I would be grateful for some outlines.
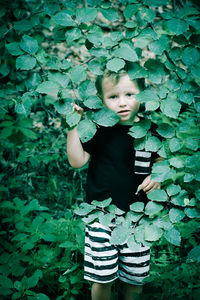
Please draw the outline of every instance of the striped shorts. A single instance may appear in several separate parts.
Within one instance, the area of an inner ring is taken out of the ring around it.
[[[84,267],[84,278],[91,281],[99,283],[108,283],[113,281],[118,278],[122,281],[129,283],[133,285],[143,285],[144,278],[148,277],[149,273],[150,248],[145,246],[137,246],[137,249],[133,250],[128,248],[127,244],[121,245],[113,245],[109,242],[112,231],[111,227],[105,227],[96,221],[95,223],[91,224],[86,227],[85,244]]]

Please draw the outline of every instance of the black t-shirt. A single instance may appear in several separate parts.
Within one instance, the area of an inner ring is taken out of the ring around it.
[[[131,126],[117,124],[112,127],[98,127],[97,132],[91,140],[83,144],[84,150],[91,154],[91,159],[89,163],[86,190],[86,201],[89,203],[94,200],[102,201],[110,197],[112,198],[112,203],[122,210],[127,211],[129,210],[129,205],[137,201],[147,202],[147,198],[145,193],[141,192],[137,195],[135,195],[137,189],[144,179],[151,171],[151,167],[156,154],[154,153],[143,151],[134,151],[134,138],[129,135],[128,132]]]

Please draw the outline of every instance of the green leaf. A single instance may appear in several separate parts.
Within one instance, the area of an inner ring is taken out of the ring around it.
[[[36,60],[35,58],[28,55],[22,55],[18,57],[17,56],[16,63],[16,69],[26,70],[30,70],[34,68],[36,64]]]
[[[71,74],[71,78],[74,83],[78,83],[85,80],[87,75],[85,67],[84,67],[80,65],[76,66],[72,69]]]
[[[125,59],[125,60],[133,62],[138,61],[138,57],[135,51],[135,50],[132,49],[128,46],[122,46],[118,48],[119,49],[114,50],[113,55],[120,58]]]
[[[84,202],[85,203],[81,203],[79,207],[77,207],[74,211],[74,213],[81,216],[85,216],[92,212],[95,208],[95,206]]]
[[[134,251],[138,251],[138,253],[141,249],[141,244],[137,243],[136,242],[133,235],[132,235],[130,236],[129,237],[127,243],[129,249],[132,249]]]
[[[180,221],[185,217],[185,213],[181,210],[177,208],[171,208],[169,212],[169,216],[170,220],[172,223],[176,223]]]
[[[76,24],[70,15],[66,12],[60,12],[58,13],[52,17],[53,21],[57,24],[62,26],[67,27],[75,26]]]
[[[117,215],[121,215],[125,213],[124,211],[116,207],[118,206],[111,204],[106,208],[107,211],[113,214]]]
[[[13,283],[11,279],[6,276],[0,275],[0,283],[1,287],[8,288],[13,288]]]
[[[173,33],[174,34],[179,35],[187,31],[188,27],[188,25],[185,21],[178,19],[173,18],[165,22],[166,26],[166,27],[169,33]]]
[[[199,51],[195,48],[191,47],[186,47],[183,52],[182,59],[183,63],[187,66],[189,67],[190,66],[195,64],[199,61],[200,57]]]
[[[165,231],[164,235],[167,241],[176,246],[180,246],[181,240],[181,236],[179,231],[174,228],[170,228],[172,229]]]
[[[162,55],[164,51],[168,46],[169,41],[167,37],[163,35],[163,36],[160,37],[159,40],[154,41],[149,44],[148,46],[150,51],[151,51],[158,55]]]
[[[144,208],[144,203],[142,202],[136,202],[130,205],[130,209],[135,212],[143,212]]]
[[[68,45],[71,45],[73,41],[79,39],[81,36],[81,30],[78,28],[75,28],[71,29],[67,31],[66,30],[65,37]]]
[[[145,226],[145,240],[152,242],[158,240],[159,240],[163,233],[162,229],[153,224]]]
[[[96,112],[94,112],[93,121],[98,124],[106,127],[115,125],[119,121],[119,117],[116,113],[112,111],[107,108],[102,108],[102,109]]]
[[[91,96],[89,97],[85,100],[84,101],[84,105],[91,109],[98,109],[103,108],[102,100],[98,97],[94,95],[95,96]]]
[[[57,83],[62,87],[65,88],[67,87],[70,80],[67,74],[65,74],[58,72],[49,72],[48,75],[48,80],[53,82],[53,81]]]
[[[89,50],[89,53],[94,56],[99,57],[107,57],[109,54],[108,50],[101,48],[91,48],[93,49]]]
[[[130,228],[129,228],[126,226],[120,225],[115,228],[114,229],[112,232],[110,240],[110,243],[114,245],[122,245],[126,243],[131,232]]]
[[[200,218],[200,211],[196,208],[185,208],[185,210],[184,211],[186,215],[190,218]]]
[[[105,18],[111,22],[114,22],[118,20],[119,19],[118,12],[115,10],[111,8],[106,9],[102,9],[100,8],[99,10]]]
[[[178,101],[169,99],[165,100],[164,99],[161,103],[161,110],[165,115],[169,117],[174,118],[176,119],[178,116],[180,112],[181,106],[181,105]]]
[[[59,101],[54,104],[55,109],[59,112],[58,113],[66,115],[64,114],[68,114],[73,113],[74,110],[71,99],[65,99],[64,102],[61,102]]]
[[[98,12],[96,8],[86,7],[88,8],[78,8],[76,12],[76,17],[77,21],[82,23],[93,22],[96,17]]]
[[[132,21],[127,21],[124,25],[125,27],[130,29],[131,27],[131,29],[136,27],[136,23]]]
[[[143,91],[142,91],[138,94],[136,96],[136,100],[140,102],[154,101],[158,101],[159,99],[159,98],[156,93],[155,90],[151,89],[147,89]]]
[[[37,135],[32,130],[25,128],[21,127],[19,128],[22,133],[27,137],[31,139],[37,139]]]
[[[162,144],[160,140],[156,137],[155,136],[152,136],[148,137],[148,138],[145,145],[145,151],[157,152]]]
[[[200,263],[200,245],[199,245],[195,247],[191,250],[189,252],[187,256],[187,263],[192,263],[196,261],[199,263]]]
[[[181,94],[180,94],[179,98],[181,102],[191,105],[194,100],[194,95],[191,93],[183,93]]]
[[[124,67],[125,63],[125,61],[119,58],[114,58],[110,60],[109,60],[106,65],[107,69],[109,69],[111,71],[117,72]]]
[[[185,191],[183,190],[182,189],[180,193],[176,195],[171,198],[171,202],[175,205],[183,207],[186,206],[187,202],[187,200],[188,200],[186,196],[187,196]]]
[[[88,65],[88,69],[94,74],[97,75],[101,75],[103,74],[102,65],[99,61],[92,60]]]
[[[55,82],[51,81],[45,81],[40,84],[39,85],[36,90],[38,93],[45,94],[52,96],[57,96],[57,94],[59,90],[59,84]]]
[[[27,35],[23,35],[22,39],[20,43],[20,45],[21,49],[30,54],[33,54],[37,52],[38,48],[38,43],[36,39],[32,38],[32,37]]]
[[[79,95],[82,99],[88,98],[88,97],[96,95],[97,90],[94,84],[94,82],[87,80],[85,81],[80,84],[78,89]]]
[[[34,287],[38,284],[39,280],[43,277],[43,274],[41,270],[37,269],[32,276],[27,279],[28,290],[29,289]]]
[[[66,115],[66,120],[67,124],[71,127],[73,127],[77,125],[81,119],[81,117],[79,113],[75,111],[72,113],[70,113]]]
[[[134,231],[134,237],[137,243],[143,243],[141,244],[145,245],[145,236],[144,238],[145,232],[145,227],[144,225],[140,225],[136,227]]]
[[[33,297],[38,300],[50,300],[50,298],[46,295],[42,293],[39,293],[35,295],[37,296]]]
[[[169,4],[169,1],[167,0],[144,0],[143,3],[148,6],[153,7],[157,7],[165,5],[165,6]]]
[[[8,51],[11,55],[16,56],[23,54],[23,51],[20,49],[19,44],[18,42],[13,42],[5,45],[7,46],[6,47]]]
[[[22,20],[14,22],[14,29],[18,31],[29,31],[31,30],[33,26],[31,22],[31,21],[25,19],[23,20]]]
[[[108,199],[101,201],[94,200],[92,201],[92,205],[94,205],[101,208],[105,208],[105,207],[109,206],[112,201],[112,198],[108,198]]]
[[[40,211],[40,205],[37,199],[34,199],[32,200],[20,210],[20,214],[23,216],[24,216],[35,210]]]
[[[141,7],[143,8],[139,11],[141,19],[142,19],[148,22],[153,22],[156,16],[156,14],[154,10],[144,7]]]
[[[145,110],[148,111],[156,111],[157,109],[160,105],[158,101],[149,101],[145,103]]]
[[[147,74],[146,70],[139,64],[137,63],[133,63],[131,66],[131,70],[128,70],[128,74],[131,80],[133,80],[139,78],[145,78]]]
[[[138,5],[136,4],[128,4],[125,8],[123,12],[124,15],[126,19],[131,19],[133,15],[135,15],[138,11]]]
[[[163,205],[156,203],[152,201],[149,201],[146,206],[145,209],[145,214],[150,216],[150,217],[154,215],[159,213],[163,208]]]
[[[150,120],[143,120],[139,122],[134,124],[130,129],[130,130],[129,134],[134,137],[137,138],[141,138],[145,136],[146,136],[147,132],[149,129],[151,125],[151,124]]]
[[[111,221],[115,218],[115,214],[106,214],[99,217],[99,219],[100,223],[104,226],[108,227],[111,223]]]
[[[184,166],[184,162],[181,158],[177,157],[172,157],[171,159],[170,157],[169,163],[170,161],[170,165],[176,168],[183,168]]]
[[[1,136],[0,134],[1,138],[3,138],[5,139],[11,135],[14,129],[14,127],[6,127],[8,128],[3,128],[1,131]]]
[[[161,162],[159,163],[155,163],[152,168],[152,170],[151,179],[155,181],[162,182],[167,179],[171,178],[171,170],[167,163],[165,162]]]
[[[83,143],[88,141],[93,137],[96,132],[96,127],[94,123],[90,120],[86,119],[86,120],[79,121],[81,122],[79,123],[77,128],[78,132],[79,135],[81,140]]]
[[[200,78],[200,65],[196,66],[191,68],[191,72],[195,79],[199,80]]]
[[[72,61],[67,60],[63,60],[61,65],[61,69],[66,70],[70,68],[72,64]]]
[[[196,140],[193,138],[187,138],[185,141],[185,146],[189,149],[196,151],[197,150],[199,146],[197,140]]]
[[[157,130],[156,131],[162,136],[166,138],[172,138],[175,134],[175,129],[170,125],[166,123],[163,123],[159,125]]]
[[[198,200],[200,200],[200,189],[198,189],[195,191],[195,195]],[[200,174],[200,172],[198,172],[197,176],[199,176]],[[200,181],[199,178],[196,180]]]
[[[147,195],[147,198],[154,201],[163,202],[168,201],[168,197],[165,191],[160,189],[156,189],[152,191]]]
[[[180,185],[170,184],[167,188],[167,192],[169,196],[170,196],[178,194],[181,190],[181,189]]]
[[[87,36],[88,41],[95,45],[97,47],[101,45],[103,41],[103,32],[101,31],[97,31],[95,32],[89,33]]]
[[[147,70],[147,76],[150,82],[158,84],[161,83],[163,79],[163,76],[166,76],[167,74],[164,68],[164,65],[158,60],[153,59],[149,59],[145,62],[144,66]]]
[[[15,107],[15,112],[19,114],[25,114],[25,116],[28,112],[23,104],[16,104]]]
[[[171,139],[169,143],[169,147],[171,152],[175,152],[181,149],[183,145],[183,142],[179,139],[175,137]]]

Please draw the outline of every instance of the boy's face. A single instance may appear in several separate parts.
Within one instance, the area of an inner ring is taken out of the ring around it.
[[[135,100],[135,96],[139,93],[139,90],[136,84],[130,80],[128,74],[125,74],[121,77],[120,77],[119,81],[116,83],[109,77],[104,78],[102,83],[103,95],[103,102],[106,107],[115,112],[119,115],[120,119],[119,123],[125,125],[129,125],[133,124],[134,120],[139,109],[139,103]]]

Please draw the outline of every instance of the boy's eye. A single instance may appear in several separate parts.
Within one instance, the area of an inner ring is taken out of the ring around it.
[[[117,97],[117,95],[112,95],[108,97],[111,99],[116,99]]]
[[[127,97],[131,97],[135,95],[132,93],[127,93],[126,95]]]

